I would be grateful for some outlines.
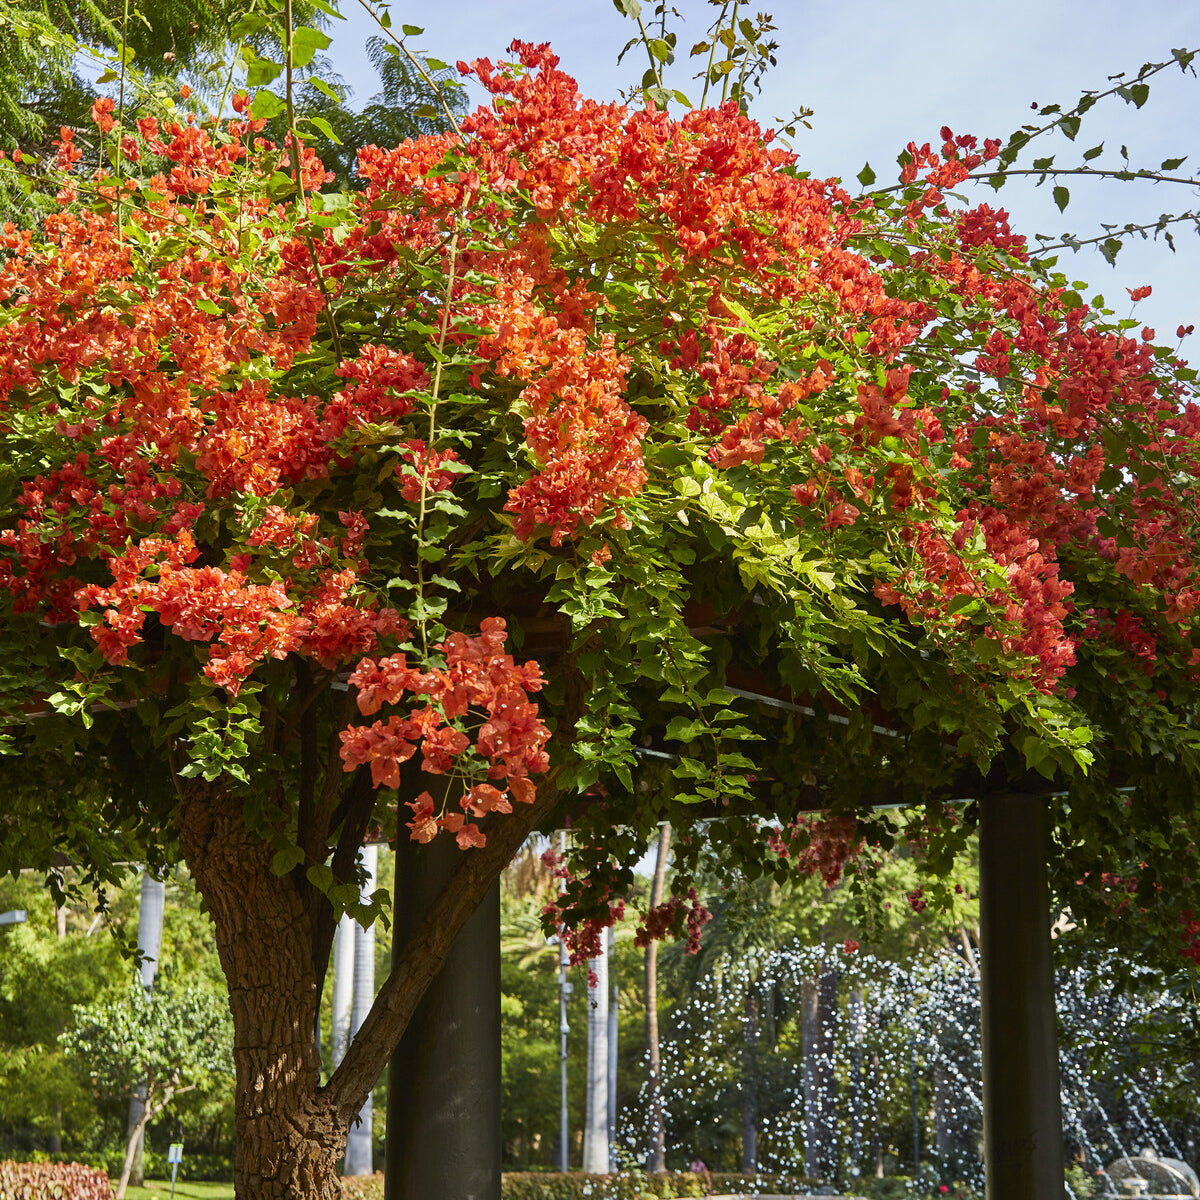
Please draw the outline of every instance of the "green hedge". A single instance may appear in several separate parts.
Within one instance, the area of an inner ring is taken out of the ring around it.
[[[710,1176],[712,1183],[712,1193],[718,1195],[797,1194],[815,1190],[823,1181],[803,1176],[712,1172]]]
[[[630,1171],[612,1175],[593,1175],[576,1172],[507,1172],[502,1175],[501,1200],[652,1200],[677,1200],[709,1196],[708,1180],[704,1176],[690,1172],[669,1172],[661,1175]],[[752,1196],[759,1194],[800,1193],[816,1181],[774,1175],[753,1175],[713,1172],[710,1177],[712,1193]],[[372,1176],[346,1177],[342,1182],[344,1200],[383,1200],[383,1176],[378,1173]]]
[[[713,1172],[709,1176],[688,1172],[670,1172],[660,1175],[631,1171],[608,1176],[577,1173],[564,1174],[551,1172],[507,1173],[502,1176],[501,1200],[640,1200],[645,1197],[657,1200],[703,1197],[713,1194],[745,1195],[802,1193],[817,1182],[800,1177]]]
[[[78,1163],[21,1163],[0,1161],[0,1200],[111,1200],[112,1192],[107,1173]]]
[[[700,1177],[691,1173],[670,1173],[663,1175],[648,1175],[638,1172],[623,1172],[613,1175],[595,1175],[573,1172],[565,1175],[557,1172],[510,1172],[502,1175],[501,1200],[637,1200],[641,1197],[653,1197],[657,1200],[674,1200],[681,1197],[704,1197],[707,1192]]]

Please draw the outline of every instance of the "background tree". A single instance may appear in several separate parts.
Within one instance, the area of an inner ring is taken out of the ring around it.
[[[66,1054],[80,1063],[100,1093],[128,1098],[144,1086],[144,1106],[140,1120],[129,1136],[124,1163],[116,1191],[117,1200],[123,1199],[138,1141],[148,1124],[164,1114],[177,1096],[200,1086],[213,1075],[231,1072],[230,1035],[227,1007],[212,993],[193,988],[173,993],[161,987],[148,996],[139,984],[130,990],[123,1001],[79,1007],[75,1012],[74,1027],[60,1039]]]

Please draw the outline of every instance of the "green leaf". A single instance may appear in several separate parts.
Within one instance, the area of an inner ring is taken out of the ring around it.
[[[340,105],[343,101],[343,97],[338,94],[331,86],[324,81],[316,78],[313,78],[308,81],[318,90]]]
[[[273,82],[283,72],[283,64],[265,58],[255,57],[248,65],[247,69],[246,84],[248,88],[254,89]]]
[[[1122,247],[1121,240],[1114,238],[1108,238],[1100,246],[1100,250],[1107,262],[1111,265],[1115,265],[1115,260],[1117,255]]]
[[[876,175],[868,161],[856,177],[862,186],[868,187],[876,181]]]
[[[1161,170],[1166,171],[1173,171],[1178,169],[1186,160],[1187,155],[1183,157],[1164,160],[1161,164]]]
[[[424,28],[409,24],[402,24],[401,28],[404,36],[421,36],[424,32]]]
[[[195,301],[196,307],[210,315],[217,316],[221,314],[222,310],[220,306],[211,300],[202,298]]]
[[[326,863],[318,863],[308,868],[306,872],[307,879],[321,892],[326,892],[333,883],[335,878],[332,870]]]
[[[301,26],[294,30],[292,38],[292,66],[298,68],[308,66],[312,61],[317,51],[327,49],[331,43],[331,37],[311,27]]]
[[[1080,127],[1081,121],[1080,117],[1076,115],[1070,115],[1063,118],[1060,124],[1064,133],[1070,140],[1074,140]]]
[[[1069,190],[1064,186],[1059,185],[1053,189],[1053,198],[1060,211],[1064,211],[1069,202],[1070,196]]]
[[[1099,156],[1103,150],[1103,142],[1098,145],[1091,148],[1083,153],[1083,158],[1085,161],[1089,161]]]
[[[256,119],[270,119],[283,112],[286,106],[283,100],[270,90],[262,89],[256,93],[250,107],[250,116]]]
[[[618,12],[632,19],[637,19],[641,14],[641,5],[639,0],[613,0],[614,6]]]
[[[338,145],[342,145],[342,141],[337,135],[330,124],[326,119],[319,117],[307,117],[306,120],[328,138],[329,140]]]
[[[677,715],[669,722],[665,735],[668,739],[684,742],[688,742],[701,735],[705,729],[704,722]]]
[[[274,875],[281,876],[288,874],[294,868],[302,863],[305,857],[303,849],[297,846],[290,846],[276,852],[271,861],[271,870]]]

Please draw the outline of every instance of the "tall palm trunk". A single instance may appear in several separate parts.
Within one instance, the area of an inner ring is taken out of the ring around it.
[[[828,1182],[836,1176],[838,1168],[836,1115],[837,1111],[837,1090],[833,1052],[837,994],[840,972],[824,963],[816,978],[805,980],[802,991],[802,1018],[805,1131],[805,1173]]]
[[[583,1150],[583,1168],[585,1172],[604,1174],[609,1172],[608,1116],[609,1104],[608,1072],[609,1000],[609,960],[606,935],[600,938],[600,955],[589,962],[588,1013],[588,1044],[585,1123]]]
[[[154,879],[148,872],[143,872],[141,880],[138,929],[138,949],[141,956],[140,974],[143,987],[147,994],[151,993],[159,963],[165,906],[165,882]],[[134,1186],[141,1187],[144,1181],[144,1169],[143,1165],[146,1093],[145,1085],[141,1083],[130,1100],[127,1123],[127,1137],[133,1141],[132,1157],[123,1171],[123,1176]]]
[[[742,1066],[743,1114],[742,1173],[755,1173],[758,1168],[757,1140],[759,1108],[758,1085],[758,1048],[760,1029],[761,1006],[756,982],[750,981],[747,986],[743,1009],[743,1062]]]
[[[648,1088],[648,1148],[646,1170],[653,1173],[665,1172],[665,1139],[657,999],[657,967],[658,941],[651,940],[645,950],[644,984],[645,1024],[649,1073]],[[669,849],[672,832],[670,822],[660,825],[655,872],[651,888],[650,905],[652,909],[662,903]]]
[[[356,1034],[366,1018],[375,996],[375,945],[374,926],[366,928],[354,925],[354,953],[353,994],[351,1008],[351,1039]],[[348,1134],[345,1159],[345,1174],[350,1175],[369,1175],[373,1173],[373,1113],[371,1097],[369,1093],[356,1124],[352,1125]],[[366,872],[366,877],[362,885],[361,899],[366,903],[375,889],[378,854],[377,845],[367,845],[360,851],[359,860]]]

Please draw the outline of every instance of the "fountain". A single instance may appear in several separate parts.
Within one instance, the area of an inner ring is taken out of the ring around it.
[[[1141,1197],[1145,1200],[1177,1200],[1200,1197],[1200,1180],[1190,1166],[1178,1159],[1162,1158],[1150,1147],[1146,1147],[1138,1155],[1122,1157],[1109,1164],[1105,1172],[1114,1190],[1101,1194],[1125,1197]]]
[[[677,1159],[719,1161],[753,1124],[756,1169],[784,1180],[780,1192],[815,1194],[814,1176],[852,1193],[855,1179],[882,1171],[918,1177],[923,1192],[958,1183],[982,1196],[979,989],[975,966],[950,953],[903,965],[832,947],[790,947],[743,961],[727,960],[699,980],[673,1014],[673,1033],[662,1046],[668,1148]],[[1139,1024],[1183,1001],[1165,994],[1117,995],[1095,985],[1107,975],[1099,962],[1059,972],[1057,994],[1060,1019],[1064,1133],[1082,1173],[1098,1176],[1099,1196],[1200,1197],[1200,1189],[1166,1123],[1149,1100],[1165,1087],[1163,1072],[1153,1058],[1117,1062],[1113,1048]],[[635,1156],[642,1115],[628,1111],[622,1123],[624,1146]],[[1175,1157],[1128,1154],[1126,1148],[1150,1142]],[[822,989],[834,1001],[820,1011]]]

